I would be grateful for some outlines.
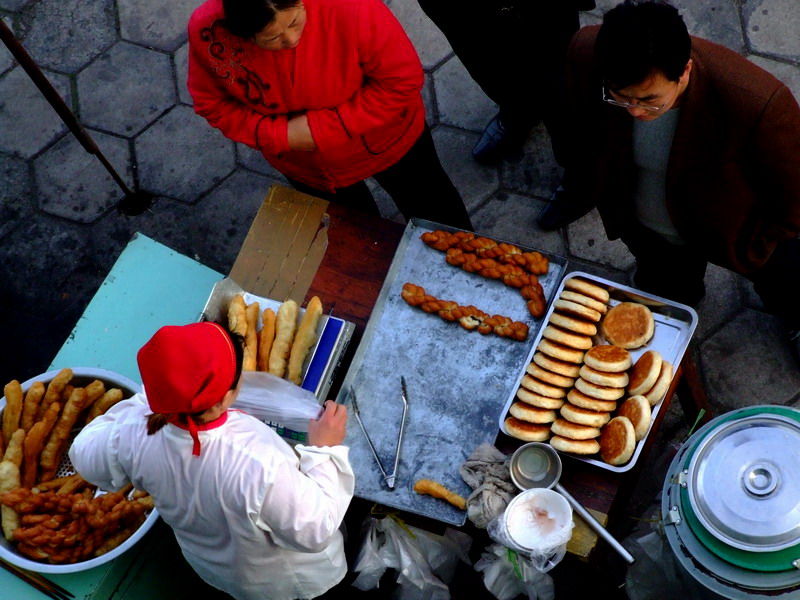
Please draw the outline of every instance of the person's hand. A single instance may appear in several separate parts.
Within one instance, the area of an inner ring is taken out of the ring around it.
[[[289,119],[287,128],[288,143],[291,150],[304,151],[311,151],[317,149],[312,136],[306,115],[300,115]]]
[[[309,445],[318,447],[339,445],[343,442],[346,432],[347,414],[347,410],[346,406],[338,404],[332,400],[327,400],[324,405],[324,411],[318,420],[309,420],[308,441]]]

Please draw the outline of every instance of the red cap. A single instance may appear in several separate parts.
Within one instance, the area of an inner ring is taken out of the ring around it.
[[[154,413],[173,414],[201,412],[221,401],[233,383],[236,372],[236,360],[232,342],[226,331],[216,323],[205,322],[179,326],[164,326],[139,351],[137,357],[142,380],[149,405]],[[189,419],[191,429],[192,419]]]

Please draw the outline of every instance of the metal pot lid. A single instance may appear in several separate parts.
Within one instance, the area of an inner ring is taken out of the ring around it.
[[[689,503],[694,514],[706,530],[719,540],[733,547],[752,552],[772,552],[793,546],[800,542],[800,421],[782,415],[764,413],[730,421],[711,431],[695,448],[687,473]]]

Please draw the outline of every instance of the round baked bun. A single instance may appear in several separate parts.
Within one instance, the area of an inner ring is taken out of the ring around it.
[[[580,377],[587,381],[598,385],[621,388],[625,388],[629,382],[629,378],[626,372],[607,372],[594,369],[585,364],[581,368],[579,373]]]
[[[567,395],[567,401],[578,407],[597,412],[611,412],[617,409],[617,400],[602,400],[590,397],[576,389],[572,388]]]
[[[509,413],[517,419],[531,423],[542,424],[551,423],[556,420],[557,416],[555,410],[541,408],[522,402],[514,402],[509,409]]]
[[[607,304],[610,298],[609,293],[606,289],[599,284],[590,282],[587,280],[580,277],[573,277],[566,280],[564,284],[565,289],[581,293],[605,304]]]
[[[602,429],[599,440],[600,450],[600,455],[603,461],[614,466],[619,466],[629,461],[634,451],[636,444],[635,430],[630,420],[622,415],[611,419]]]
[[[590,337],[585,335],[577,334],[553,325],[548,325],[543,329],[542,337],[568,347],[580,350],[587,350],[591,348],[593,343]]]
[[[533,377],[548,384],[559,387],[566,388],[571,388],[574,383],[574,378],[564,376],[549,370],[541,367],[535,363],[529,363],[526,368],[526,372]]]
[[[657,405],[665,396],[671,383],[673,375],[673,365],[668,361],[662,360],[662,363],[660,373],[653,386],[645,395],[651,406]]]
[[[600,450],[600,444],[596,439],[584,440],[576,440],[555,435],[550,438],[550,444],[557,450],[574,454],[585,455],[597,454]]]
[[[559,399],[547,397],[528,390],[520,386],[516,393],[516,398],[532,406],[552,410],[556,410],[561,408],[565,402],[564,399]]]
[[[597,329],[596,324],[555,311],[550,314],[549,323],[575,333],[588,336],[593,336],[597,334]]]
[[[547,397],[554,398],[564,398],[566,395],[566,390],[562,387],[554,386],[541,381],[526,374],[522,377],[521,386],[528,390]]]
[[[610,419],[610,412],[594,411],[579,407],[568,401],[564,403],[560,410],[561,416],[568,421],[577,424],[599,428],[606,424]]]
[[[562,361],[578,364],[582,363],[584,355],[584,351],[571,348],[544,338],[542,338],[539,343],[537,350],[549,356]]]
[[[590,297],[582,293],[566,290],[562,290],[559,296],[559,299],[574,302],[592,309],[604,315],[608,310],[607,304]]]
[[[505,427],[508,434],[513,437],[525,441],[542,442],[547,440],[551,437],[550,424],[535,424],[520,420],[514,417],[507,417],[504,422]]]
[[[563,437],[576,440],[596,439],[601,433],[599,428],[584,425],[576,424],[561,418],[557,418],[551,425],[551,433]]]
[[[630,397],[622,404],[618,410],[617,416],[623,416],[628,418],[634,427],[635,437],[636,441],[643,439],[647,432],[652,418],[651,410],[651,406],[647,398],[642,395],[636,395]]]
[[[613,401],[618,399],[624,396],[625,392],[624,388],[604,386],[598,385],[587,381],[580,376],[575,382],[575,388],[586,395],[596,399],[602,400]]]
[[[632,359],[629,352],[625,349],[611,345],[598,345],[588,350],[584,356],[584,363],[588,366],[594,369],[605,372],[623,372],[628,370],[632,365]]]
[[[580,369],[580,365],[573,363],[564,361],[548,356],[541,352],[534,353],[533,362],[543,368],[569,378],[574,379],[578,377]]]
[[[657,351],[651,350],[643,353],[632,367],[629,374],[628,395],[643,395],[650,391],[653,387],[660,374],[663,361],[661,354]]]
[[[655,331],[655,322],[651,310],[645,305],[632,302],[622,302],[609,309],[600,325],[602,333],[608,343],[626,349],[634,349],[642,347],[650,341]]]
[[[599,322],[603,315],[598,311],[576,302],[571,301],[559,298],[554,301],[554,308],[562,312],[579,318],[583,318],[595,323]]]

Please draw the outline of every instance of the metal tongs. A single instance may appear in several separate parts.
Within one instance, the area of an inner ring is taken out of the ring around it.
[[[364,434],[370,449],[377,464],[382,474],[387,487],[392,490],[394,489],[400,454],[402,441],[408,406],[406,383],[404,377],[401,375],[401,397],[403,404],[403,409],[397,442],[393,470],[389,475],[384,468],[367,431],[361,419],[354,389],[351,386],[349,395],[351,399],[351,403],[355,417]]]

